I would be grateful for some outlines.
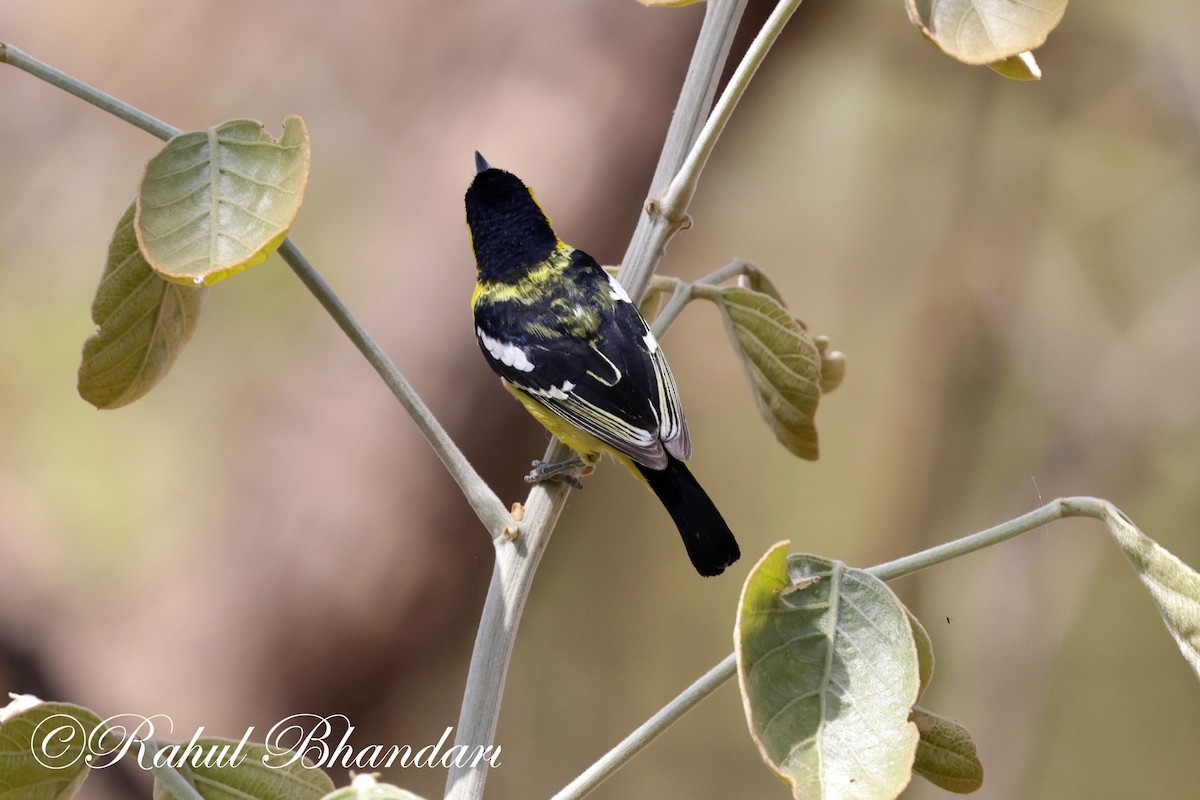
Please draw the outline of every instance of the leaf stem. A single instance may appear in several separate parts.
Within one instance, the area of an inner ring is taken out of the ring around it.
[[[583,797],[616,771],[636,753],[646,746],[687,712],[729,679],[736,674],[736,659],[734,654],[730,654],[644,723],[627,736],[624,740],[552,797],[551,800],[576,800]]]
[[[495,540],[501,537],[513,523],[512,515],[491,488],[478,474],[411,385],[290,239],[285,239],[278,253],[359,350],[404,407],[459,485],[470,505]]]
[[[662,214],[657,200],[679,172],[701,133],[713,101],[724,64],[748,0],[710,0],[706,3],[704,20],[650,187],[647,201],[621,263],[617,278],[636,302],[642,297],[665,252],[668,242],[683,222],[669,219]]]
[[[736,258],[696,281],[697,284],[716,285],[735,277],[747,274],[758,269],[753,263],[741,258]]]
[[[658,203],[661,214],[667,219],[677,224],[683,222],[697,187],[700,175],[719,137],[758,68],[802,0],[781,0],[778,4],[752,43],[734,73],[679,170]]]
[[[890,580],[995,545],[1063,518],[1084,516],[1099,519],[1111,527],[1113,516],[1128,519],[1120,510],[1107,501],[1090,497],[1058,498],[1037,509],[988,529],[866,570],[881,580]],[[650,718],[556,795],[551,800],[575,800],[584,796],[652,741],[684,713],[736,675],[736,653],[729,655]]]
[[[204,800],[199,791],[180,774],[173,766],[155,764],[154,757],[159,749],[158,742],[153,739],[148,738],[139,741],[146,751],[148,762],[157,780],[161,782],[177,800]]]
[[[0,63],[8,63],[109,113],[165,141],[179,134],[180,130],[69,75],[25,53],[12,45],[0,43]]]
[[[520,618],[539,561],[565,503],[569,491],[561,485],[535,485],[527,499],[519,538],[510,547],[498,543],[496,561],[472,657],[454,744],[470,747],[493,743],[505,681]],[[723,66],[747,0],[711,0],[706,5],[704,19],[650,189],[651,197],[662,191],[683,162],[708,113]],[[666,243],[678,226],[649,211],[650,203],[640,216],[617,277],[635,301],[641,299],[664,253]],[[451,800],[477,800],[482,797],[488,767],[453,764],[448,775],[445,797]],[[554,439],[542,460],[553,462],[564,460],[571,451]]]
[[[655,337],[661,340],[669,328],[682,311],[693,298],[693,284],[681,281],[674,286],[670,298],[655,318],[651,325],[651,329]]]
[[[1060,498],[1021,516],[980,532],[891,561],[865,570],[882,581],[889,581],[1002,542],[1062,518],[1073,516],[1093,516],[1102,520],[1106,518],[1095,504],[1105,502],[1090,498]]]
[[[738,275],[744,274],[754,267],[751,263],[742,259],[735,259],[711,273],[691,283],[675,279],[671,297],[656,317],[651,327],[655,336],[661,339],[675,320],[691,300],[701,298],[715,301],[719,299],[719,293],[711,289],[716,285]]]
[[[411,416],[461,488],[472,508],[495,540],[513,525],[512,516],[488,485],[484,482],[408,382],[342,302],[327,283],[290,239],[285,239],[279,250],[279,254],[377,372]],[[180,130],[134,107],[72,77],[10,45],[0,43],[0,63],[8,63],[164,140],[180,134]]]

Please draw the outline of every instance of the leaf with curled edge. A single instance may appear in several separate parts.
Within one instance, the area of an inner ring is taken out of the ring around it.
[[[283,242],[299,210],[309,174],[310,142],[303,121],[296,115],[285,120],[281,138],[273,139],[259,122],[238,119],[204,130],[176,135],[148,164],[138,194],[135,221],[138,242],[148,263],[167,279],[190,285],[206,286],[264,261]]]
[[[920,739],[917,747],[913,770],[943,790],[962,794],[974,792],[982,786],[984,773],[975,745],[968,730],[958,722],[936,714],[918,706],[913,709],[911,717],[919,732]]]
[[[65,703],[43,702],[30,695],[10,695],[12,701],[4,708],[0,708],[0,796],[8,800],[39,800],[43,798],[67,800],[75,795],[91,771],[89,764],[94,754],[106,751],[115,744],[106,738],[106,729],[97,715],[85,708]]]
[[[828,336],[818,335],[813,337],[813,341],[817,348],[820,358],[820,379],[819,383],[822,394],[828,394],[840,386],[845,376],[846,362],[844,353],[831,348]],[[745,270],[738,278],[737,285],[742,288],[746,288],[766,294],[778,302],[781,306],[786,307],[786,302],[780,292],[766,273],[750,262],[745,262]],[[804,321],[796,317],[796,321],[803,330],[809,330]]]
[[[1165,625],[1196,677],[1200,680],[1200,574],[1139,530],[1125,514],[1109,504],[1110,509],[1105,517],[1106,524],[1153,600]]]
[[[970,793],[980,788],[983,780],[983,768],[969,730],[962,724],[915,705],[909,718],[917,727],[919,738],[912,770],[944,790],[959,793]],[[922,696],[929,685],[934,671],[934,658],[932,642],[926,629],[912,613],[908,612],[907,616],[914,638],[918,660],[919,685],[918,698]]]
[[[426,800],[411,792],[388,783],[379,783],[373,774],[361,773],[354,776],[349,786],[339,788],[324,796],[321,800]]]
[[[906,6],[911,21],[931,42],[948,55],[963,63],[974,65],[993,64],[1035,49],[1044,43],[1049,34],[1061,22],[1068,0],[1039,0],[1036,4],[1025,0],[906,0]]]
[[[99,330],[85,341],[78,376],[78,390],[81,397],[98,408],[113,409],[130,403],[146,394],[164,377],[197,326],[206,289],[172,283],[153,271],[138,248],[133,225],[135,207],[131,204],[118,223],[111,242],[105,268],[92,305],[91,315]]]
[[[193,742],[162,747],[156,756],[166,759],[189,751],[203,753],[206,758],[190,759],[177,770],[205,800],[319,800],[335,790],[333,782],[320,767],[329,765],[315,763],[303,755],[274,744],[249,743],[215,737],[197,739]],[[152,794],[153,800],[178,800],[167,782],[157,775]],[[176,752],[163,754],[165,749],[175,747]],[[317,749],[314,744],[310,752]]]
[[[780,442],[791,452],[801,458],[814,460],[819,456],[818,439],[814,418],[821,393],[821,356],[817,346],[801,324],[771,295],[738,286],[716,288],[714,295],[741,362],[752,385],[760,412]]]
[[[989,68],[1003,76],[1014,80],[1025,81],[1033,81],[1040,80],[1042,73],[1032,52],[1026,51],[996,62],[988,63]]]
[[[788,555],[783,541],[770,549],[748,574],[739,602],[735,641],[739,684],[750,732],[768,766],[791,785],[794,798],[895,798],[909,782],[918,741],[917,727],[908,719],[920,687],[919,657],[906,609],[886,585],[865,571],[811,555]]]

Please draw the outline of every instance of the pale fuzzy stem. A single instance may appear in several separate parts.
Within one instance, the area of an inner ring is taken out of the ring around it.
[[[204,800],[198,790],[194,787],[173,767],[165,765],[161,766],[155,765],[154,758],[159,749],[159,743],[152,739],[146,739],[141,741],[147,755],[147,760],[158,781],[178,800]]]
[[[743,274],[754,268],[751,263],[740,259],[736,259],[693,283],[688,283],[677,280],[668,301],[656,317],[652,326],[653,333],[661,340],[674,321],[691,300],[700,297],[715,299],[720,295],[711,288],[729,279]]]
[[[659,201],[659,210],[663,217],[675,224],[682,224],[686,218],[687,210],[695,193],[699,178],[719,137],[758,68],[802,0],[781,0],[757,35],[726,87],[680,169]]]
[[[635,754],[664,732],[667,728],[736,673],[736,657],[731,654],[723,660],[625,738],[620,744],[582,773],[573,781],[553,796],[550,800],[576,800],[583,797],[615,772]]]
[[[511,515],[496,495],[478,474],[404,377],[289,238],[279,248],[280,255],[373,367],[411,416],[463,491],[470,505],[495,540],[514,524]],[[9,63],[164,140],[180,134],[179,130],[26,54],[14,47],[0,43],[0,63]]]
[[[64,73],[10,45],[0,43],[0,63],[8,63],[109,113],[165,141],[182,132],[178,129],[146,113]]]
[[[279,254],[374,368],[408,413],[459,485],[470,505],[496,542],[501,541],[506,530],[514,525],[512,515],[488,484],[484,481],[399,370],[344,305],[330,287],[291,241],[287,238],[279,249]]]
[[[649,188],[648,200],[621,263],[617,278],[636,302],[642,297],[664,254],[668,241],[679,228],[679,223],[667,219],[658,212],[658,201],[683,166],[706,123],[722,70],[748,0],[711,0],[706,5],[704,21],[656,169]]]
[[[466,747],[485,746],[493,742],[507,670],[522,609],[531,587],[537,564],[566,501],[567,490],[558,485],[535,487],[528,497],[517,543],[510,545],[498,540],[494,571],[474,649],[455,743]],[[719,77],[747,0],[710,0],[651,187],[652,198],[665,189],[667,182],[678,172],[708,113]],[[632,297],[640,300],[661,259],[668,239],[677,227],[659,216],[643,212],[617,275]],[[482,797],[488,766],[451,766],[445,797],[449,800],[477,800]],[[542,460],[553,463],[569,457],[570,450],[554,440]]]
[[[983,531],[865,570],[881,580],[891,580],[1005,541],[1063,518],[1074,517],[1092,517],[1110,524],[1117,517],[1125,519],[1125,515],[1108,501],[1089,497],[1059,498],[1024,515]],[[736,654],[731,654],[670,702],[562,790],[553,796],[552,800],[576,800],[582,798],[662,733],[683,714],[736,675]]]

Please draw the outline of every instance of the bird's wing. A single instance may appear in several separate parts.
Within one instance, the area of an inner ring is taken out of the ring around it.
[[[690,439],[674,380],[662,352],[636,308],[627,300],[620,300],[599,313],[598,323],[589,338],[567,335],[538,335],[497,316],[498,307],[476,307],[476,333],[485,356],[496,373],[556,414],[639,463],[655,469],[666,468],[667,452],[683,461],[690,456]]]

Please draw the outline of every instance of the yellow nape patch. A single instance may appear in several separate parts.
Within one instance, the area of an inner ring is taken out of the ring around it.
[[[549,289],[557,284],[562,274],[570,264],[570,254],[574,250],[560,241],[559,246],[544,261],[529,269],[517,283],[507,283],[494,281],[478,282],[473,292],[471,304],[473,309],[481,298],[492,303],[515,301],[528,305],[535,305],[550,294]]]

